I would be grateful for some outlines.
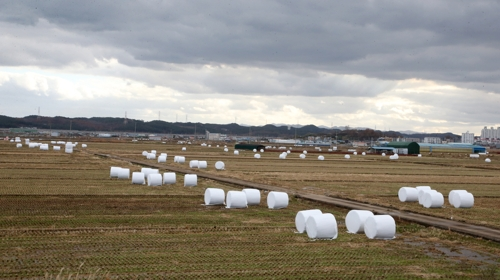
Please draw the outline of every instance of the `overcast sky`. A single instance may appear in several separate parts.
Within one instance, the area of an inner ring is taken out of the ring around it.
[[[271,0],[185,1],[22,1],[0,0],[0,115],[19,117],[40,113],[45,116],[88,117],[125,117],[146,120],[180,121],[258,125],[277,123],[332,126],[368,127],[383,130],[460,133],[468,131],[478,134],[483,126],[500,127],[500,1],[463,0],[377,1],[275,1]]]

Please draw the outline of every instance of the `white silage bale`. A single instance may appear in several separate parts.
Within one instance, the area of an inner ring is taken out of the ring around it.
[[[306,231],[309,238],[318,239],[336,239],[338,235],[338,229],[336,220],[334,216],[330,213],[325,213],[318,215],[312,215],[308,217],[306,224]]]
[[[148,159],[152,160],[156,159],[156,154],[152,153],[148,153],[147,158]]]
[[[87,148],[87,144],[82,144],[81,147],[83,148]]]
[[[53,150],[56,151],[60,151],[61,147],[60,149],[60,146],[53,146]]]
[[[279,155],[279,159],[286,159],[287,154],[286,153],[282,153]]]
[[[366,154],[366,152],[362,152],[362,156],[365,156]]]
[[[303,154],[301,154],[298,156],[302,159],[305,159],[306,157],[306,155],[302,153]]]
[[[241,191],[229,191],[227,192],[226,201],[226,208],[246,208],[248,207],[247,202],[247,198],[245,193]]]
[[[260,153],[264,153],[264,149],[260,149]]]
[[[398,197],[401,202],[413,202],[418,201],[418,191],[416,188],[410,187],[401,187],[398,192]]]
[[[207,188],[205,191],[204,195],[204,199],[205,205],[223,205],[224,203],[225,195],[224,190],[223,190],[219,188]]]
[[[319,157],[318,155],[318,160],[323,161],[325,159],[324,156],[320,155]]]
[[[182,147],[181,151],[182,149],[182,151],[186,151],[186,147]]]
[[[303,154],[307,154],[307,151],[305,150],[304,149]]]
[[[189,164],[189,167],[192,168],[198,168],[198,160],[191,160]]]
[[[145,184],[145,175],[143,173],[139,172],[133,172],[132,175],[132,184]]]
[[[426,208],[438,208],[442,207],[444,203],[444,199],[443,195],[439,192],[435,191],[426,191],[423,198],[423,203],[422,205]]]
[[[143,151],[142,154],[144,156],[148,156],[149,153],[147,151]]]
[[[177,163],[181,163],[181,164],[185,163],[185,157],[183,156],[178,156],[177,161]]]
[[[22,144],[18,143],[17,145],[16,143],[16,148],[22,148]]]
[[[195,174],[185,174],[184,179],[184,186],[187,187],[193,187],[197,185],[197,175]]]
[[[247,188],[242,190],[245,194],[247,198],[247,205],[259,205],[260,203],[261,195],[259,190],[255,189],[251,189]]]
[[[257,149],[255,149],[251,150],[255,153],[257,152]]]
[[[164,156],[167,157],[167,153],[161,153],[160,156]]]
[[[167,159],[167,157],[165,156],[161,156],[161,154],[158,158],[158,163],[166,163]]]
[[[112,166],[111,168],[110,166],[110,178],[116,178],[118,177],[118,173],[121,168],[121,167]]]
[[[234,155],[239,155],[239,151],[237,150],[235,150],[234,153]]]
[[[176,182],[176,173],[174,172],[165,172],[163,175],[163,184],[175,184]]]
[[[118,179],[130,179],[130,169],[126,168],[120,168],[122,169],[118,170]]]
[[[320,215],[322,214],[321,210],[317,209],[309,209],[311,210],[306,210],[298,211],[295,218],[295,222],[296,228],[299,233],[304,233],[306,230],[306,223],[309,216],[314,215]]]
[[[425,190],[431,190],[431,187],[429,186],[416,186],[418,187],[414,187],[417,189],[418,193],[418,200],[419,204],[422,204],[422,200],[423,196]]]
[[[151,150],[151,154],[152,153],[156,155],[157,151],[155,150]]]
[[[254,158],[259,159],[261,158],[261,155],[259,154],[254,154]]]
[[[273,209],[277,209],[286,208],[288,205],[289,201],[288,194],[284,192],[271,191],[270,193],[269,191],[267,198],[267,202],[268,208]]]
[[[385,157],[387,155],[384,153],[382,153],[381,156]]]
[[[363,233],[364,231],[364,225],[367,219],[375,215],[370,211],[364,210],[352,210],[348,212],[348,213],[345,220],[346,226],[349,233]]]
[[[208,165],[207,161],[198,161],[198,168],[201,169],[206,169]]]
[[[162,178],[161,174],[155,173],[153,174],[149,174],[147,178],[147,182],[148,186],[161,186],[163,181]]]
[[[215,164],[216,171],[217,170],[224,170],[225,166],[224,162],[220,161],[217,161]]]
[[[465,190],[451,190],[448,195],[448,200],[450,205],[454,205],[453,201],[455,197],[455,194],[460,192],[464,192],[467,193],[467,191]]]
[[[229,151],[228,148],[224,148],[223,150],[224,152],[228,152]]]
[[[469,208],[473,207],[474,203],[474,195],[473,197],[472,193],[466,192],[458,192],[460,193],[456,193],[454,198],[453,201],[453,206],[456,208]]]
[[[346,159],[350,159],[350,155],[347,154],[343,157]]]
[[[486,163],[490,163],[491,161],[491,159],[490,158],[486,158],[485,161]]]
[[[396,225],[395,221],[393,217],[389,215],[373,215],[375,216],[368,217],[365,222],[364,227],[365,235],[370,239],[394,239],[396,231]]]

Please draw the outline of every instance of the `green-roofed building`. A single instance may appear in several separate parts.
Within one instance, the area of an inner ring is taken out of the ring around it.
[[[404,154],[408,154],[413,155],[420,154],[420,145],[416,142],[389,142],[387,145],[387,147],[391,147],[396,149],[400,151],[399,153]],[[401,152],[401,150],[404,150],[408,152],[404,153],[406,152]]]

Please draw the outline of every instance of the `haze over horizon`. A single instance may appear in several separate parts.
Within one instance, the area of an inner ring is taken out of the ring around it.
[[[150,121],[160,118],[167,122],[184,121],[210,123],[237,123],[251,125],[274,123],[326,126],[375,127],[380,130],[452,133],[473,132],[478,135],[484,126],[499,128],[500,88],[500,29],[500,1],[451,1],[427,0],[414,2],[388,1],[281,1],[100,1],[93,3],[86,1],[0,1],[0,43],[3,51],[0,55],[0,115],[19,117],[37,114],[40,106],[42,116],[91,117],[125,117]]]

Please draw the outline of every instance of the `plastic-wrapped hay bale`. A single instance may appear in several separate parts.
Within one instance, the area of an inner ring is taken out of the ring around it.
[[[148,168],[141,168],[141,174],[142,172],[145,176],[146,179],[149,174],[159,174],[159,170],[158,169]]]
[[[223,190],[219,188],[207,188],[205,191],[204,195],[204,199],[205,205],[223,205],[224,203],[225,195],[224,190]]]
[[[347,155],[343,156],[346,158],[344,159],[350,159],[350,155],[345,154]]]
[[[71,142],[67,142],[69,143],[66,143],[65,148],[65,153],[73,153],[73,144]]]
[[[380,154],[384,157],[387,155],[384,153]]]
[[[418,200],[419,204],[422,204],[423,199],[423,195],[426,190],[431,190],[431,187],[429,186],[416,186],[418,187],[414,187],[417,189],[418,193]]]
[[[396,231],[396,225],[395,221],[393,217],[389,215],[373,215],[375,216],[368,217],[365,222],[364,227],[365,235],[370,239],[394,239]]]
[[[132,175],[132,184],[145,184],[145,175],[143,173],[139,172],[133,172]]]
[[[167,157],[167,153],[161,153],[160,156],[164,156]]]
[[[198,168],[198,160],[191,160],[189,164],[189,167],[192,168]]]
[[[450,205],[454,205],[453,201],[455,197],[455,194],[460,192],[464,192],[467,193],[467,191],[465,190],[453,190],[451,191],[450,191],[448,196],[448,200],[450,204]]]
[[[201,169],[206,169],[208,165],[207,161],[198,161],[198,168]]]
[[[40,150],[47,151],[49,150],[49,145],[47,144],[41,144],[39,148]]]
[[[87,148],[87,144],[82,144],[81,147],[83,148]]]
[[[119,170],[122,168],[120,167],[119,167],[114,166],[110,167],[110,178],[117,178],[118,176]]]
[[[260,153],[264,153],[264,149],[260,149]]]
[[[241,191],[229,191],[227,192],[226,201],[226,208],[247,208],[247,197],[245,193]]]
[[[443,206],[444,202],[444,198],[442,194],[436,191],[430,190],[432,191],[427,191],[424,193],[422,205],[426,208],[439,208]]]
[[[469,208],[473,207],[474,203],[474,195],[473,197],[472,193],[466,192],[459,192],[454,195],[453,204],[453,206],[456,208]]]
[[[365,156],[367,154],[364,152],[362,152],[362,156]]]
[[[224,162],[221,161],[217,161],[215,164],[215,168],[218,170],[224,170],[225,166]]]
[[[306,231],[309,238],[320,239],[336,239],[338,235],[338,231],[337,224],[335,217],[330,213],[325,213],[318,215],[312,215],[308,217],[306,224]]]
[[[345,222],[347,229],[349,233],[363,233],[364,231],[364,225],[367,219],[368,218],[374,216],[374,215],[371,211],[363,210],[352,210],[347,214]]]
[[[247,198],[247,205],[259,205],[260,203],[261,196],[260,191],[256,189],[251,189],[247,188],[242,190],[242,192],[244,192]]]
[[[175,184],[176,182],[176,173],[174,172],[165,172],[163,175],[163,184]]]
[[[234,153],[234,155],[239,155],[239,151],[237,150],[235,150]]]
[[[428,190],[424,189],[426,190],[419,190],[419,195],[418,202],[420,205],[424,205],[425,198],[424,198],[426,193],[428,192],[435,193],[438,191],[434,190]]]
[[[490,158],[486,158],[485,161],[486,163],[490,163],[491,161],[491,159]]]
[[[151,154],[152,153],[156,155],[157,151],[155,150],[151,150]]]
[[[22,144],[18,143],[16,144],[16,148],[22,148]]]
[[[149,153],[147,151],[143,151],[142,154],[143,156],[147,156]]]
[[[158,163],[165,163],[167,159],[167,157],[165,156],[161,156],[161,154],[158,158]]]
[[[121,168],[118,172],[118,179],[129,179],[130,177],[130,169],[126,168]]]
[[[304,149],[303,154],[307,154],[307,151],[305,150]]]
[[[422,155],[420,154],[418,154],[417,157],[422,157]]]
[[[324,156],[320,155],[319,157],[318,155],[318,160],[323,161],[324,160]]]
[[[148,159],[152,160],[156,159],[156,154],[152,153],[148,153],[147,158]]]
[[[295,221],[296,228],[299,233],[304,233],[306,230],[306,223],[309,216],[314,215],[320,215],[322,214],[321,210],[317,209],[312,209],[308,210],[304,210],[300,211],[296,214]]]
[[[180,164],[185,163],[185,157],[183,156],[178,156],[177,163],[182,163]]]
[[[286,153],[289,154],[292,152],[289,150],[288,149]]]
[[[357,155],[357,152],[353,152],[353,155]]]
[[[410,187],[401,187],[398,192],[398,197],[401,202],[413,202],[418,201],[418,191],[416,188]]]
[[[184,179],[184,186],[187,187],[192,187],[197,185],[197,175],[195,174],[185,174]]]
[[[259,159],[261,158],[261,155],[259,154],[254,154],[254,158]]]
[[[271,191],[270,193],[269,191],[267,198],[267,202],[268,208],[273,209],[277,209],[286,208],[288,205],[289,200],[288,195],[287,193],[283,192]]]
[[[286,159],[287,154],[286,153],[282,153],[279,155],[279,159]]]
[[[60,151],[60,146],[53,146],[53,150],[56,151]]]
[[[28,146],[29,148],[33,148],[37,147],[36,143],[29,143]]]
[[[182,147],[181,151],[182,149],[182,151],[186,151],[186,147]]]
[[[299,156],[301,159],[305,159],[306,157],[306,155],[304,154],[300,154]]]
[[[257,149],[255,149],[251,150],[255,153],[257,152]]]
[[[162,178],[161,174],[155,173],[153,174],[149,174],[147,178],[147,182],[148,186],[161,186],[163,181]]]
[[[223,150],[224,152],[228,152],[228,148],[224,148]]]

